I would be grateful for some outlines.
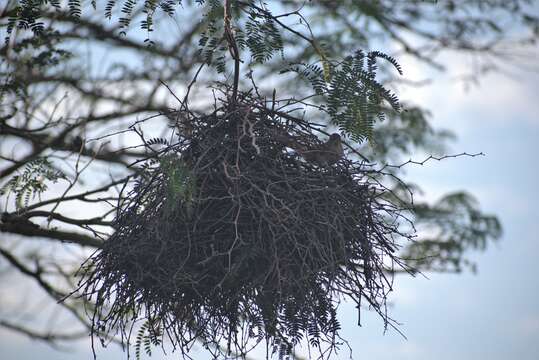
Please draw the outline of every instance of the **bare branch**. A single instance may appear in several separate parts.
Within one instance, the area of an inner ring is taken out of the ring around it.
[[[44,332],[39,332],[21,325],[15,324],[5,320],[0,320],[0,326],[15,332],[28,336],[30,339],[43,341],[51,346],[56,347],[56,342],[61,341],[67,341],[72,340],[83,339],[88,337],[88,331],[80,332],[58,333],[50,331]]]
[[[102,246],[103,240],[79,233],[57,230],[43,229],[34,224],[29,222],[30,221],[25,222],[13,221],[15,222],[0,223],[0,232],[4,232],[32,237],[40,237],[58,241],[76,244],[83,246],[93,247],[97,248]],[[28,223],[35,225],[33,226],[29,225]]]

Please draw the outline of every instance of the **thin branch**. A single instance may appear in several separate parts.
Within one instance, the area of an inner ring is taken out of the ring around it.
[[[0,320],[0,326],[15,332],[28,336],[30,339],[43,341],[54,347],[57,341],[67,341],[87,338],[88,336],[87,330],[83,332],[61,333],[56,333],[51,331],[43,332],[38,332],[20,325],[9,322],[5,320]]]
[[[111,182],[93,190],[86,191],[86,192],[74,195],[62,197],[59,197],[47,200],[31,205],[20,210],[19,213],[24,213],[30,210],[50,204],[55,203],[61,200],[66,201],[76,200],[87,201],[86,197],[90,195],[106,191],[110,188],[117,185],[121,184],[129,180],[132,176],[130,175]]]
[[[0,254],[14,267],[24,274],[34,279],[45,292],[60,305],[70,312],[86,329],[93,331],[91,324],[88,323],[84,316],[80,314],[75,305],[69,303],[65,301],[66,294],[56,289],[42,278],[43,270],[39,267],[34,271],[27,267],[13,255],[4,249],[0,248]],[[105,334],[103,334],[99,331],[100,334],[118,344],[122,344],[121,341],[113,337],[110,337]]]
[[[0,223],[0,232],[4,232],[32,237],[41,237],[64,242],[77,244],[83,246],[98,248],[102,246],[103,240],[79,233],[57,230],[43,229],[28,221],[29,222],[16,222]],[[35,226],[29,226],[29,223]]]
[[[438,157],[431,155],[426,158],[422,161],[416,161],[411,159],[398,165],[394,165],[388,164],[384,165],[380,171],[384,170],[386,168],[397,168],[399,169],[409,164],[423,165],[429,161],[434,160],[441,161],[448,158],[455,158],[464,156],[471,157],[483,156],[486,155],[482,152],[476,153],[471,153],[463,152],[458,154],[446,155]]]
[[[103,221],[103,217],[95,217],[87,219],[74,219],[70,218],[58,213],[49,211],[31,211],[23,214],[22,216],[26,218],[39,217],[44,217],[56,220],[75,225],[96,225],[111,226],[112,222],[108,221]]]
[[[239,83],[240,61],[239,50],[234,37],[231,27],[230,0],[225,0],[224,9],[224,19],[225,37],[228,43],[229,47],[229,51],[234,61],[234,78],[232,96],[232,102],[235,103],[237,99],[237,95]]]
[[[17,258],[7,251],[1,248],[0,249],[0,253],[10,264],[16,268],[22,273],[32,278],[50,295],[56,300],[62,299],[63,294],[54,288],[42,278],[40,270],[33,271],[20,262]]]

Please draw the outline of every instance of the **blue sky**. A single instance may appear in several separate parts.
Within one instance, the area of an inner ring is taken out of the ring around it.
[[[343,330],[341,335],[351,343],[354,359],[451,360],[504,359],[539,360],[539,273],[536,260],[539,253],[539,211],[537,207],[539,194],[539,73],[517,72],[512,78],[499,74],[486,75],[478,85],[466,90],[462,83],[454,82],[454,76],[466,69],[466,58],[452,58],[447,73],[434,73],[432,84],[427,87],[402,91],[400,97],[411,99],[432,110],[434,126],[451,128],[459,138],[452,146],[452,153],[484,151],[485,157],[448,159],[442,162],[432,162],[425,166],[410,166],[406,169],[408,177],[423,187],[427,199],[432,200],[449,191],[465,189],[478,198],[484,210],[499,215],[504,228],[504,235],[499,242],[490,246],[486,252],[480,252],[470,255],[478,264],[478,274],[425,274],[429,278],[399,276],[391,299],[391,316],[403,324],[401,328],[407,339],[390,330],[384,334],[383,325],[375,314],[364,312],[362,328],[357,327],[355,308],[343,303],[339,312]],[[67,346],[64,352],[0,329],[0,358],[8,360],[42,359],[47,360],[80,360],[92,358],[88,342],[78,342]],[[408,78],[420,80],[420,66],[404,58],[403,67]],[[112,347],[99,353],[98,360],[123,359],[120,349]],[[152,359],[171,359],[179,356],[162,357],[157,350]],[[35,291],[31,285],[24,289],[30,298]],[[348,351],[343,348],[338,358],[348,359]],[[422,160],[423,156],[419,155],[413,159]]]

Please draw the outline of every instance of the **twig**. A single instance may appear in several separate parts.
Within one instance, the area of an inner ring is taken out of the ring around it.
[[[225,0],[224,5],[224,21],[225,37],[228,43],[229,47],[229,51],[234,61],[234,75],[232,95],[232,103],[235,103],[237,99],[238,88],[239,84],[240,62],[239,50],[236,43],[231,27],[231,17],[230,0]]]
[[[28,226],[28,224],[14,222],[16,223],[0,223],[0,232],[7,232],[15,234],[24,235],[30,237],[38,237],[58,240],[65,242],[78,244],[82,246],[97,247],[102,247],[103,241],[99,239],[79,233],[66,231],[45,229],[34,226]]]
[[[87,331],[80,332],[60,333],[56,333],[51,331],[43,332],[38,332],[20,325],[9,322],[5,320],[0,320],[0,326],[15,332],[25,335],[34,340],[39,340],[45,342],[51,346],[56,348],[56,341],[67,341],[81,339],[89,337]]]
[[[483,156],[486,155],[482,152],[476,153],[472,153],[462,152],[462,153],[450,155],[444,155],[439,157],[432,155],[430,155],[422,161],[416,161],[411,159],[398,165],[385,164],[380,170],[381,172],[386,168],[397,168],[399,169],[409,164],[419,165],[423,165],[429,161],[434,160],[441,161],[448,158],[455,158],[464,156],[471,157]]]

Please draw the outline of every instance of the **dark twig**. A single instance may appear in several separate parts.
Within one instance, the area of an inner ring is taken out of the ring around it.
[[[482,152],[477,153],[473,153],[461,152],[463,153],[456,154],[439,156],[439,157],[433,155],[429,155],[428,157],[421,161],[417,161],[410,159],[398,165],[394,165],[388,164],[385,165],[379,170],[382,171],[386,168],[397,168],[399,169],[405,166],[410,164],[419,165],[423,165],[428,162],[432,160],[441,161],[445,159],[451,158],[464,157],[462,156],[471,157],[483,156],[486,155]]]
[[[67,341],[87,338],[88,336],[87,331],[80,332],[58,333],[51,331],[43,332],[39,332],[21,325],[15,324],[5,320],[0,320],[0,326],[15,332],[19,333],[28,337],[33,340],[38,340],[46,342],[50,346],[56,347],[56,343],[59,341]]]
[[[235,40],[231,26],[231,13],[230,4],[231,0],[225,0],[224,7],[224,21],[225,37],[228,43],[230,53],[234,61],[234,77],[232,91],[232,103],[236,102],[238,90],[239,83],[240,67],[240,59],[239,50],[237,44]]]
[[[99,247],[103,244],[102,240],[94,237],[74,232],[51,229],[44,229],[37,226],[30,226],[25,222],[9,222],[7,223],[0,223],[0,232],[5,232],[33,237],[47,238],[64,242],[77,244],[82,246]]]

